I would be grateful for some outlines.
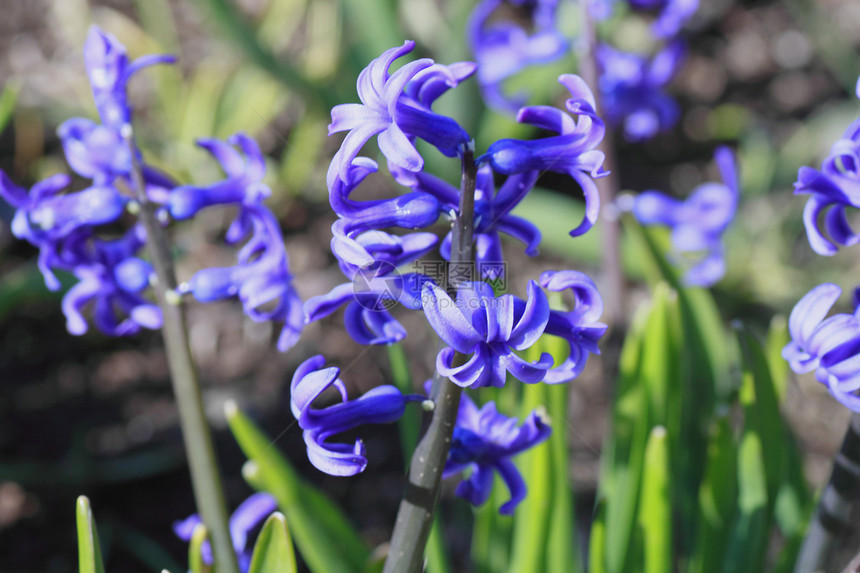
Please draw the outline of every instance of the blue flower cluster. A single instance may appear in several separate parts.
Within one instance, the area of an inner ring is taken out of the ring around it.
[[[678,36],[684,24],[691,18],[698,8],[698,0],[625,0],[625,4],[635,12],[655,14],[652,29],[655,39],[663,45],[651,56],[621,51],[602,43],[595,52],[600,73],[599,91],[608,122],[613,126],[622,126],[626,140],[633,142],[646,140],[676,125],[680,114],[677,103],[663,90],[679,71],[684,59],[685,45]],[[620,0],[592,0],[591,10],[595,17],[603,19],[609,16]]]
[[[662,225],[670,228],[675,261],[687,270],[683,279],[688,285],[708,287],[719,281],[725,273],[722,239],[722,235],[734,217],[739,197],[739,182],[733,153],[726,147],[719,147],[715,153],[715,160],[722,175],[723,183],[709,182],[699,185],[684,202],[656,191],[646,191],[637,196],[633,205],[633,214],[642,225]]]
[[[527,94],[523,93],[508,95],[503,90],[503,82],[529,66],[551,62],[563,56],[569,47],[569,43],[556,25],[559,0],[482,0],[475,7],[467,24],[467,38],[478,66],[477,79],[484,101],[493,109],[510,113],[515,113],[526,104]],[[523,17],[518,21],[513,19],[501,20],[497,16],[505,10],[521,13]]]
[[[304,306],[308,322],[328,316],[344,306],[345,329],[360,344],[390,344],[406,337],[406,330],[391,313],[397,304],[412,310],[423,310],[426,320],[446,345],[435,360],[438,374],[465,388],[502,387],[509,375],[526,383],[564,383],[579,375],[607,327],[598,321],[604,305],[591,278],[577,271],[548,271],[528,285],[526,300],[507,294],[497,295],[484,276],[433,276],[424,272],[400,272],[399,268],[415,262],[437,248],[442,259],[451,259],[452,233],[440,241],[428,229],[440,219],[460,219],[461,189],[427,172],[415,142],[420,138],[445,156],[462,158],[473,153],[471,138],[455,119],[437,113],[431,108],[437,98],[483,68],[466,61],[446,66],[427,59],[414,60],[390,74],[391,65],[414,48],[412,41],[386,51],[361,73],[356,86],[361,103],[335,106],[329,133],[348,131],[330,166],[327,177],[330,204],[338,217],[332,228],[331,250],[347,280],[326,294],[310,298]],[[517,119],[553,133],[534,140],[501,139],[477,157],[473,233],[476,267],[504,263],[501,235],[506,234],[526,244],[526,254],[535,255],[542,235],[534,224],[510,213],[532,188],[542,170],[565,174],[584,190],[586,217],[570,232],[573,237],[587,232],[597,220],[600,201],[593,178],[604,176],[603,153],[596,150],[606,131],[589,88],[577,75],[562,75],[558,81],[571,92],[563,110],[545,106],[521,107]],[[367,459],[362,441],[345,444],[333,441],[335,435],[368,423],[390,423],[401,417],[408,402],[426,402],[424,395],[404,395],[393,386],[384,385],[350,401],[337,367],[326,367],[323,356],[315,356],[298,367],[292,382],[291,408],[303,431],[311,463],[331,475],[353,475],[366,469]],[[511,490],[512,500],[501,509],[508,514],[525,494],[525,487],[509,457],[545,439],[551,430],[538,414],[531,415],[521,427],[487,405],[480,413],[471,401],[464,399],[446,472],[453,474],[472,466],[472,473],[457,492],[474,503],[486,501],[493,469],[499,471]],[[353,193],[379,170],[377,162],[358,154],[374,134],[394,182],[405,188],[401,194],[386,199],[356,200]],[[532,364],[518,355],[546,335],[562,338],[570,348],[569,356],[557,365],[548,353]],[[551,310],[545,291],[558,292],[573,292],[573,311]],[[340,391],[342,402],[323,408],[312,407],[315,400],[332,385]],[[540,3],[541,11],[555,4]]]
[[[273,214],[262,203],[271,192],[262,181],[265,171],[264,159],[254,140],[240,133],[225,142],[209,139],[198,142],[220,162],[228,178],[206,187],[177,185],[172,179],[143,163],[142,155],[133,143],[132,112],[127,100],[127,83],[138,70],[154,64],[174,62],[173,56],[145,56],[130,63],[124,47],[112,36],[94,27],[90,30],[84,49],[85,62],[100,122],[82,118],[68,119],[57,130],[69,165],[77,175],[92,181],[84,190],[66,192],[71,178],[59,173],[35,184],[30,192],[16,185],[0,171],[0,196],[17,209],[11,226],[13,234],[39,248],[39,266],[51,291],[62,287],[54,271],[72,273],[79,281],[65,294],[62,305],[71,334],[82,334],[89,329],[83,311],[91,304],[94,324],[105,334],[116,336],[136,334],[141,328],[158,329],[163,324],[160,309],[144,296],[154,272],[150,264],[138,256],[147,239],[141,223],[132,221],[120,237],[115,236],[127,213],[130,218],[142,208],[130,190],[134,189],[133,165],[140,164],[146,200],[156,206],[161,222],[189,219],[202,209],[212,205],[236,205],[238,213],[226,236],[231,245],[244,241],[235,267],[200,270],[178,290],[205,302],[238,295],[247,314],[255,320],[274,320],[286,322],[277,345],[284,351],[294,343],[305,321],[301,303],[293,289],[280,229]]]
[[[837,285],[826,283],[814,288],[797,303],[790,316],[789,328],[792,340],[783,350],[783,356],[797,374],[814,371],[817,380],[826,386],[837,400],[853,411],[860,412],[860,398],[855,393],[860,386],[860,291],[854,290],[854,312],[850,314],[837,314],[825,319],[828,312],[841,295],[841,289]],[[819,254],[829,256],[836,254],[839,248],[856,244],[860,237],[849,225],[846,214],[846,207],[860,207],[860,118],[849,126],[842,138],[835,143],[820,170],[805,166],[800,168],[795,186],[795,194],[810,195],[804,211],[803,219],[810,246]],[[855,91],[860,98],[860,78]],[[822,225],[830,238],[822,234]]]

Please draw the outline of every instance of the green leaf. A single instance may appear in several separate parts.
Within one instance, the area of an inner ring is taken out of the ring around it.
[[[645,452],[641,500],[639,509],[638,522],[643,535],[644,561],[643,573],[671,573],[673,559],[672,536],[672,505],[670,491],[670,475],[669,443],[666,428],[657,425],[650,433]]]
[[[189,545],[189,568],[192,573],[211,573],[212,567],[206,564],[203,559],[203,553],[202,548],[208,537],[208,532],[204,524],[200,523],[194,528]]]
[[[752,431],[745,431],[738,452],[738,516],[733,528],[723,563],[722,573],[729,573],[763,571],[764,559],[766,554],[770,521],[768,506],[767,481],[761,441],[758,434]]]
[[[5,82],[2,93],[0,96],[0,134],[4,129],[13,116],[21,86],[21,81],[14,77]]]
[[[790,335],[788,331],[788,324],[786,318],[781,315],[777,315],[772,318],[765,343],[765,351],[775,390],[779,404],[783,404],[786,396],[789,371],[788,363],[782,356],[782,350],[790,342]]]
[[[711,438],[708,445],[706,469],[699,493],[699,510],[696,529],[696,534],[690,567],[690,573],[718,573],[735,516],[737,501],[737,448],[728,418],[724,415],[714,424]]]
[[[94,521],[89,500],[86,496],[78,496],[76,504],[76,517],[79,560],[79,573],[105,573],[97,531]]]
[[[606,500],[602,498],[598,498],[596,506],[595,513],[590,533],[589,546],[589,558],[588,571],[591,573],[607,573],[606,560],[606,554],[607,550],[606,541]]]
[[[295,556],[286,520],[283,514],[275,511],[266,521],[258,537],[253,553],[249,573],[296,573],[297,569]]]
[[[236,407],[235,403],[229,402],[224,409],[231,430],[239,445],[249,460],[253,461],[256,472],[246,475],[246,479],[253,474],[252,486],[267,491],[275,497],[288,522],[299,551],[314,573],[350,573],[362,569],[370,556],[370,551],[339,509],[327,496],[301,478],[268,438]]]

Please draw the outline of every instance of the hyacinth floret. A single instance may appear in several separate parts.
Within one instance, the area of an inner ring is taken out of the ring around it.
[[[450,477],[471,468],[469,476],[458,484],[455,494],[478,506],[484,504],[488,499],[492,490],[494,472],[498,473],[510,491],[511,498],[498,509],[501,514],[510,515],[527,494],[527,488],[521,474],[510,458],[546,440],[551,435],[551,428],[543,413],[536,411],[531,413],[521,425],[517,425],[517,419],[505,416],[498,412],[494,402],[489,402],[479,409],[466,394],[461,399],[448,457],[444,469],[443,477]]]
[[[860,207],[860,118],[850,125],[841,138],[832,147],[830,154],[824,161],[820,170],[805,166],[800,168],[797,181],[794,186],[796,194],[810,195],[804,211],[803,219],[810,245],[818,254],[829,256],[836,254],[840,246],[851,246],[860,241],[860,234],[854,231],[847,220],[846,211],[848,207]],[[860,99],[860,78],[855,92]],[[822,232],[822,228],[827,231],[829,238]],[[819,221],[823,215],[823,221]]]
[[[568,311],[551,310],[544,334],[563,338],[569,346],[569,355],[562,363],[548,370],[543,382],[550,384],[563,383],[574,379],[582,372],[590,354],[600,354],[598,342],[609,326],[598,321],[603,313],[603,300],[592,279],[583,273],[566,269],[565,271],[546,271],[541,274],[539,281],[541,287],[552,292],[562,292],[568,290],[573,294],[574,302],[573,308]]]
[[[535,140],[501,139],[491,144],[486,153],[477,159],[478,164],[488,163],[497,174],[514,175],[534,170],[564,173],[573,178],[583,191],[586,203],[585,216],[582,222],[570,232],[571,237],[582,235],[593,226],[599,216],[600,202],[597,187],[593,179],[607,175],[603,168],[604,154],[596,148],[605,135],[605,125],[595,111],[595,102],[593,94],[583,79],[574,74],[566,74],[559,77],[559,82],[569,90],[571,97],[565,101],[566,110],[578,119],[558,109],[546,106],[531,106],[520,109],[516,120],[560,134]]]
[[[291,410],[303,431],[303,436],[311,463],[321,471],[336,476],[351,476],[362,472],[367,466],[365,447],[360,439],[351,444],[329,442],[333,436],[367,424],[384,424],[394,422],[402,417],[407,403],[425,400],[423,395],[403,395],[396,387],[389,385],[378,386],[356,400],[349,400],[344,383],[339,379],[340,369],[336,367],[325,367],[324,356],[318,355],[305,361],[297,368],[291,383]],[[343,401],[324,408],[313,408],[313,402],[331,386],[337,389]]]
[[[545,352],[535,364],[524,360],[515,353],[533,345],[543,333],[549,318],[550,310],[546,296],[534,281],[529,281],[527,301],[506,294],[496,298],[489,284],[481,282],[469,282],[458,285],[455,301],[444,290],[432,283],[424,285],[422,293],[423,308],[428,321],[437,334],[448,346],[437,353],[436,370],[459,386],[476,388],[488,386],[503,387],[508,372],[521,381],[532,384],[542,381],[553,364],[553,357]],[[462,365],[455,364],[455,355],[459,352],[468,358]]]
[[[723,183],[710,182],[699,185],[686,200],[681,201],[656,191],[646,191],[637,196],[632,211],[642,225],[663,225],[671,228],[671,239],[674,251],[679,255],[705,253],[686,271],[684,279],[687,284],[697,286],[709,286],[720,280],[726,271],[723,253],[722,236],[734,217],[739,197],[739,182],[733,153],[726,147],[719,147],[715,152],[715,161],[721,173]]]
[[[826,386],[837,400],[853,411],[860,412],[860,398],[854,392],[860,388],[860,308],[858,292],[854,292],[854,313],[841,313],[827,317],[828,312],[841,295],[841,288],[834,284],[826,283],[814,288],[797,303],[789,317],[789,329],[791,340],[782,351],[782,355],[795,373],[804,373],[814,371],[817,380]]]
[[[342,104],[334,107],[331,112],[332,122],[329,126],[329,134],[345,131],[349,132],[332,161],[327,176],[328,188],[332,188],[337,177],[347,182],[350,167],[359,151],[370,138],[377,134],[378,147],[388,160],[392,172],[416,173],[423,168],[424,161],[412,142],[416,137],[425,140],[447,156],[456,156],[460,148],[471,139],[463,128],[453,119],[433,112],[428,105],[441,93],[439,80],[444,77],[448,86],[453,87],[474,71],[473,67],[465,65],[447,67],[439,65],[427,57],[405,64],[392,75],[389,70],[394,61],[412,51],[415,42],[407,41],[402,46],[389,49],[373,61],[360,73],[357,83],[357,91],[361,103]],[[417,81],[419,86],[406,90],[410,81]],[[428,85],[426,91],[421,90],[422,85]]]

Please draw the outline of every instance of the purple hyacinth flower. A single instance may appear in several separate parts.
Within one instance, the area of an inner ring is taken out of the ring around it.
[[[734,156],[729,148],[719,147],[715,153],[715,160],[722,175],[723,183],[709,182],[698,186],[684,202],[656,191],[646,191],[637,196],[632,211],[642,225],[664,225],[671,228],[671,238],[674,251],[681,255],[705,253],[704,257],[694,261],[683,278],[687,284],[698,286],[710,286],[723,277],[725,270],[723,256],[722,235],[734,216],[739,196],[739,185]]]
[[[832,146],[830,154],[824,161],[820,170],[805,166],[800,168],[795,186],[795,194],[811,194],[804,211],[804,223],[810,245],[817,253],[827,256],[834,255],[840,246],[851,246],[860,241],[860,233],[855,233],[849,224],[846,215],[846,207],[860,207],[860,118],[851,124],[840,139]],[[820,225],[828,232],[829,238],[823,234]],[[858,81],[857,97],[860,97],[860,81]],[[826,213],[822,223],[818,223],[822,213]]]
[[[527,491],[523,478],[510,458],[546,440],[552,432],[547,419],[538,411],[532,412],[521,425],[517,426],[517,419],[504,416],[497,411],[494,402],[489,402],[479,409],[465,393],[461,399],[455,427],[443,477],[449,477],[471,468],[471,474],[457,485],[455,494],[478,506],[486,502],[491,492],[494,472],[498,472],[511,493],[511,498],[499,508],[499,512],[504,515],[512,514],[517,505],[525,498]]]
[[[52,267],[71,270],[69,266],[62,263],[61,253],[65,239],[79,231],[89,229],[94,226],[110,223],[118,219],[124,211],[127,201],[114,187],[94,186],[78,192],[61,194],[71,181],[67,175],[57,174],[35,184],[29,192],[13,183],[0,169],[0,196],[16,209],[11,228],[14,235],[29,242],[40,250],[38,265],[50,290],[59,290],[60,282],[53,273]]]
[[[608,122],[614,126],[623,125],[625,139],[632,142],[645,140],[674,126],[680,115],[677,103],[669,96],[664,93],[664,89],[681,67],[685,51],[682,41],[673,41],[650,59],[637,54],[622,52],[604,44],[600,45],[596,53],[600,74],[599,84],[602,102]]]
[[[94,26],[90,29],[84,48],[84,59],[101,124],[82,118],[72,118],[59,126],[58,134],[70,165],[75,172],[84,177],[93,179],[96,184],[108,184],[117,176],[127,176],[131,169],[131,154],[124,137],[123,128],[131,122],[131,110],[127,101],[127,84],[132,75],[143,68],[154,64],[175,62],[175,58],[170,55],[148,55],[129,63],[125,48],[115,37]]]
[[[295,344],[304,325],[302,303],[293,286],[287,255],[278,223],[273,214],[264,205],[246,205],[243,210],[251,229],[251,237],[239,252],[237,266],[209,268],[198,270],[188,282],[179,286],[179,293],[191,293],[199,302],[210,302],[236,296],[241,300],[245,312],[254,322],[283,321],[284,325],[277,343],[278,349],[284,352]]]
[[[177,220],[188,219],[196,215],[198,211],[209,206],[229,204],[255,204],[270,196],[271,190],[262,181],[265,174],[265,159],[256,142],[244,133],[236,133],[225,142],[211,138],[197,140],[197,144],[209,152],[220,164],[228,179],[206,186],[194,186],[188,185],[177,187],[169,193],[168,208],[172,217]]]
[[[145,233],[141,225],[136,225],[120,238],[108,241],[92,237],[87,233],[80,233],[70,238],[63,253],[67,267],[72,270],[79,281],[63,297],[62,308],[67,320],[67,328],[72,335],[81,335],[87,332],[88,326],[82,312],[84,307],[93,302],[93,322],[101,332],[110,336],[126,336],[136,334],[143,328],[158,329],[162,327],[162,315],[158,306],[139,294],[148,287],[153,270],[151,264],[135,256],[145,243]]]
[[[425,314],[432,328],[448,346],[437,354],[436,368],[439,373],[462,387],[504,386],[507,371],[521,381],[532,384],[542,381],[553,364],[552,356],[544,353],[535,364],[524,360],[514,353],[532,346],[544,332],[550,313],[547,298],[534,281],[529,281],[527,302],[508,294],[495,298],[489,284],[479,282],[465,283],[457,290],[456,302],[435,284],[429,283],[423,287],[422,300]],[[469,357],[463,365],[454,365],[454,359],[457,351]]]
[[[391,75],[388,70],[394,61],[412,51],[415,42],[406,41],[403,46],[390,49],[374,60],[359,75],[357,88],[360,104],[341,104],[332,109],[328,134],[349,131],[331,165],[326,179],[330,190],[337,176],[347,182],[349,169],[361,148],[374,135],[378,134],[377,143],[394,171],[417,172],[423,168],[423,159],[413,145],[413,139],[417,137],[425,140],[447,156],[455,156],[461,146],[470,141],[470,137],[455,120],[433,112],[428,105],[440,94],[440,78],[444,77],[448,86],[453,87],[475,69],[465,64],[441,66],[426,58],[405,64]],[[417,87],[407,89],[410,82],[417,82]]]
[[[585,367],[589,354],[601,354],[597,342],[607,331],[607,325],[599,322],[603,309],[603,302],[595,284],[588,276],[579,271],[546,271],[540,275],[540,285],[549,291],[558,292],[570,289],[574,297],[574,308],[566,312],[551,310],[545,333],[565,339],[568,343],[570,350],[568,357],[559,365],[554,367],[547,372],[544,382],[550,384],[567,382],[577,377]]]
[[[376,259],[360,243],[357,239],[360,235],[377,232],[382,229],[396,227],[408,229],[417,229],[433,225],[439,217],[440,207],[438,201],[431,194],[419,191],[414,191],[401,196],[389,199],[369,201],[357,201],[350,198],[350,194],[362,183],[367,176],[378,169],[376,162],[366,157],[358,157],[348,166],[346,179],[335,178],[329,193],[331,206],[339,216],[339,220],[333,225],[332,253],[343,263],[361,268],[373,265]],[[370,244],[375,243],[371,237]]]
[[[502,254],[500,232],[526,243],[526,254],[536,257],[542,233],[528,220],[509,214],[511,210],[526,196],[536,182],[539,172],[532,170],[510,176],[496,193],[491,166],[485,164],[478,169],[475,196],[475,225],[474,230],[476,262],[482,267],[490,268],[493,264],[501,266],[505,260]],[[418,174],[415,188],[435,196],[442,211],[457,216],[459,209],[459,190],[441,179],[423,172]],[[440,252],[445,259],[450,259],[452,233],[448,232],[440,247]]]
[[[579,236],[588,231],[595,223],[599,214],[600,204],[598,190],[592,178],[608,175],[603,169],[604,154],[595,149],[605,136],[605,125],[595,112],[595,101],[592,93],[583,79],[576,75],[566,74],[559,77],[559,82],[568,89],[572,97],[566,101],[565,107],[572,114],[578,116],[578,121],[560,110],[545,106],[522,107],[517,116],[518,121],[557,133],[560,135],[534,140],[500,139],[489,147],[486,153],[477,159],[478,163],[488,162],[496,173],[508,175],[519,174],[534,170],[564,173],[573,178],[582,189],[586,203],[585,219],[570,232],[571,236]]]
[[[568,48],[567,42],[555,25],[558,0],[483,0],[476,7],[469,19],[467,26],[468,39],[478,65],[477,79],[484,99],[490,107],[502,111],[514,113],[527,102],[526,94],[521,93],[508,97],[502,90],[502,82],[527,67],[551,62],[563,56]],[[531,34],[516,22],[496,21],[488,23],[495,12],[506,4],[525,10],[534,30]]]
[[[240,570],[244,573],[249,570],[253,552],[253,545],[248,542],[248,535],[277,509],[277,503],[274,497],[263,491],[250,496],[238,506],[229,519],[229,528],[234,549],[236,553]],[[182,540],[187,542],[191,540],[195,528],[203,522],[199,515],[194,514],[185,519],[178,521],[173,524],[174,533]],[[211,546],[208,540],[202,544],[201,550],[204,563],[211,566],[214,562]]]
[[[307,322],[313,322],[329,315],[346,304],[344,319],[347,332],[360,344],[391,344],[406,337],[406,330],[388,311],[398,304],[414,310],[421,308],[420,296],[421,286],[430,279],[417,273],[399,273],[397,268],[422,256],[431,250],[438,240],[431,233],[416,233],[400,237],[379,231],[369,231],[351,240],[339,235],[337,228],[339,220],[333,227],[335,234],[332,244],[333,250],[338,256],[345,255],[344,249],[359,250],[371,258],[373,263],[361,266],[345,262],[350,258],[347,253],[340,263],[341,271],[353,281],[336,286],[327,294],[313,297],[306,301],[304,308]]]
[[[334,443],[327,441],[333,436],[366,424],[386,424],[398,420],[403,414],[407,403],[413,401],[423,401],[425,397],[418,395],[403,395],[395,386],[385,385],[377,387],[355,400],[349,400],[343,382],[339,379],[340,369],[336,367],[325,368],[324,356],[318,355],[305,361],[297,368],[291,383],[291,410],[303,431],[303,437],[308,449],[308,456],[311,463],[320,470],[331,475],[340,476],[356,475],[364,470],[367,464],[364,445],[360,439],[353,444]],[[344,402],[323,408],[313,408],[312,403],[331,386],[336,387]]]
[[[860,308],[857,304],[858,298],[855,290],[855,309],[853,314],[838,314],[825,318],[832,306],[840,296],[841,290],[837,285],[826,283],[814,288],[797,303],[790,316],[789,327],[791,342],[782,350],[782,355],[797,374],[814,370],[817,380],[826,386],[838,401],[855,412],[860,412],[860,397],[854,394],[860,387]]]

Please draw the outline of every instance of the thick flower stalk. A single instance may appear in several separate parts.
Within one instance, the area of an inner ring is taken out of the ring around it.
[[[517,420],[500,414],[493,402],[489,402],[479,409],[468,396],[464,395],[461,399],[451,445],[444,471],[445,478],[470,470],[469,476],[458,484],[454,493],[476,506],[483,505],[491,494],[494,474],[499,473],[512,497],[499,508],[499,514],[510,515],[527,494],[527,488],[522,476],[510,458],[546,440],[552,434],[548,419],[539,411],[532,412],[521,425],[517,426]]]
[[[671,228],[671,239],[676,261],[687,269],[683,279],[688,285],[711,287],[725,275],[722,236],[734,217],[739,197],[739,182],[734,155],[729,148],[721,147],[715,151],[715,161],[721,173],[723,183],[710,182],[699,185],[686,200],[682,201],[657,191],[645,191],[635,198],[632,208],[634,216],[642,225],[661,225]]]
[[[565,108],[578,119],[556,108],[544,106],[533,106],[520,109],[516,120],[559,134],[555,136],[535,140],[501,139],[490,145],[486,153],[477,159],[478,165],[488,163],[495,172],[506,175],[514,175],[534,171],[552,171],[569,175],[582,189],[586,204],[585,219],[570,232],[571,236],[579,236],[588,231],[596,222],[600,211],[600,199],[594,179],[608,174],[603,170],[604,153],[595,149],[604,138],[605,126],[595,109],[595,99],[590,89],[583,79],[576,75],[568,74],[559,77],[559,82],[569,90],[571,98],[565,101]]]
[[[484,100],[491,108],[513,114],[527,102],[527,93],[508,95],[503,91],[503,82],[529,66],[549,63],[562,57],[568,49],[568,42],[557,28],[556,21],[558,0],[481,0],[471,14],[467,26],[467,37],[478,66],[477,79]],[[506,8],[524,12],[532,32],[518,22],[495,19],[496,14]]]
[[[599,89],[607,120],[613,126],[623,126],[625,139],[632,142],[650,139],[658,133],[673,128],[680,116],[679,106],[674,99],[665,93],[665,88],[680,68],[684,60],[685,48],[681,40],[674,40],[651,58],[637,54],[620,51],[606,44],[601,44],[595,52],[600,74]]]
[[[261,491],[250,496],[238,506],[229,519],[230,534],[241,572],[245,573],[249,570],[253,553],[253,545],[249,543],[249,535],[271,514],[277,510],[277,503],[274,497]],[[198,514],[193,514],[185,519],[173,523],[173,530],[177,537],[186,542],[190,542],[196,528],[204,523]],[[206,540],[201,547],[203,561],[207,566],[212,566],[214,561],[211,544]]]

